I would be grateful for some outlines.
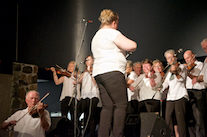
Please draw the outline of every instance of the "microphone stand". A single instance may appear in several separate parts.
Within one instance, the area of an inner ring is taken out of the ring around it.
[[[77,121],[77,90],[78,78],[78,74],[76,74],[76,82],[75,89],[73,94],[75,95],[75,99],[74,112],[74,137],[76,137],[76,133]],[[78,53],[76,57],[75,63],[76,61],[75,67],[73,73],[74,75],[75,73],[75,71],[78,63],[77,62],[79,58],[80,52],[83,45],[85,32],[86,30],[86,28],[88,24],[87,20],[85,23],[85,24],[82,36],[80,45]],[[78,73],[77,71],[76,73]]]

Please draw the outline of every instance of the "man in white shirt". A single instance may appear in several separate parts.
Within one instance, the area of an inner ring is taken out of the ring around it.
[[[28,107],[25,109],[17,111],[1,124],[1,128],[4,129],[8,129],[9,127],[13,127],[13,136],[16,137],[45,137],[45,131],[49,130],[51,123],[50,115],[48,111],[44,109],[44,107],[43,103],[39,102],[39,94],[38,92],[33,90],[34,91],[31,91],[27,92],[26,97],[25,99]],[[31,113],[30,115],[30,111],[34,109],[34,105],[36,108],[38,117],[33,118]]]
[[[138,91],[136,90],[132,92],[129,88],[127,88],[128,98],[128,107],[127,113],[131,113],[138,114]],[[142,72],[142,69],[141,62],[136,62],[134,63],[133,64],[133,71],[128,75],[128,79],[127,84],[130,85],[139,77]],[[131,108],[132,108],[132,110],[128,109]]]
[[[207,57],[204,61],[204,67],[203,67],[201,75],[196,79],[199,81],[204,81],[207,85]],[[201,46],[203,50],[207,53],[207,38],[206,38],[201,42]]]
[[[205,91],[206,93],[206,87],[204,82],[199,82],[193,83],[193,80],[198,78],[196,77],[200,74],[203,67],[203,63],[199,61],[196,60],[195,56],[191,50],[187,50],[183,55],[186,63],[187,63],[186,67],[188,72],[188,75],[186,81],[186,87],[188,91],[189,96],[189,100],[187,112],[188,114],[187,118],[189,134],[190,136],[194,136],[194,135],[202,137],[203,136],[204,137],[205,135],[205,124],[204,120],[205,112],[205,100],[206,96]]]
[[[169,87],[169,89],[167,95],[166,104],[166,108],[165,119],[167,124],[173,132],[173,119],[176,118],[177,123],[178,127],[178,132],[180,137],[185,137],[186,135],[186,123],[185,119],[186,113],[186,106],[188,98],[188,95],[187,90],[185,87],[186,77],[187,75],[185,66],[182,64],[180,64],[176,61],[177,59],[175,55],[176,55],[174,50],[170,49],[165,52],[165,54],[164,54],[167,61],[171,66],[170,67],[171,70],[167,75],[163,84],[163,88],[160,90],[163,91]]]

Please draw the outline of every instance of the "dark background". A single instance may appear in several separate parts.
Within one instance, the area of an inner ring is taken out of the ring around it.
[[[46,79],[51,80],[51,73],[44,71],[44,68],[54,66],[57,64],[65,68],[66,68],[69,61],[74,60],[83,61],[86,55],[91,54],[90,45],[91,39],[99,28],[100,23],[98,19],[100,12],[105,8],[110,9],[118,13],[120,17],[118,30],[119,30],[126,36],[134,40],[138,43],[138,49],[128,58],[134,62],[148,58],[152,60],[159,59],[165,61],[163,54],[165,51],[171,48],[175,50],[182,48],[184,51],[190,49],[200,57],[205,56],[205,52],[201,49],[200,42],[207,37],[207,0],[120,0],[17,0],[0,0],[0,47],[1,73],[11,73],[13,61],[36,65],[40,67],[38,75],[39,79]],[[94,23],[87,24],[81,20],[83,19],[92,20]],[[81,43],[83,32],[85,25],[86,29],[83,43]],[[82,46],[78,60],[77,56],[81,44]],[[182,54],[178,56],[179,59],[183,59]],[[40,86],[43,82],[37,86],[39,86],[41,90],[44,86]],[[61,90],[56,93],[60,94]]]

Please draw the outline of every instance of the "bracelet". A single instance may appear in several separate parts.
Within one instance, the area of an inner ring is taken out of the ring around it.
[[[58,74],[53,74],[53,76],[56,76]]]

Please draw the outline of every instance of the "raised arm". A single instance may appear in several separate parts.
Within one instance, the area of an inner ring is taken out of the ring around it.
[[[129,39],[122,34],[120,34],[116,37],[115,42],[115,43],[117,46],[118,47],[123,50],[127,51],[131,51],[131,52],[135,51],[137,47],[137,43],[136,42]]]

